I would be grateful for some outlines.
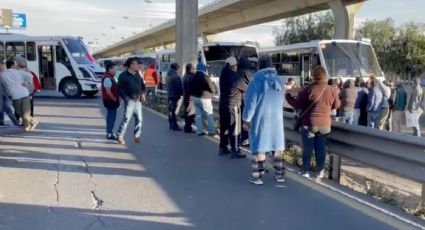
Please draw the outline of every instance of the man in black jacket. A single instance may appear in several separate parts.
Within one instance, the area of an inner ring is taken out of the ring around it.
[[[173,63],[170,65],[170,69],[167,74],[166,82],[168,98],[168,111],[169,129],[171,130],[178,131],[182,131],[182,129],[178,126],[177,121],[177,115],[178,111],[177,110],[180,99],[183,94],[182,83],[181,79],[178,73],[179,68],[180,68],[178,64],[177,63]]]
[[[208,135],[213,136],[216,134],[215,122],[213,113],[212,98],[215,92],[214,86],[209,77],[206,73],[206,69],[205,64],[201,63],[197,65],[197,70],[194,77],[189,81],[189,93],[192,97],[193,102],[195,107],[195,122],[198,136],[202,136],[206,134],[204,131],[203,126],[202,118],[204,113],[206,114],[208,123]]]
[[[129,58],[125,63],[127,70],[121,73],[119,77],[118,84],[120,92],[120,95],[124,102],[124,115],[118,133],[118,140],[119,144],[125,144],[124,137],[125,132],[130,121],[132,114],[135,118],[135,122],[134,137],[135,142],[140,143],[141,141],[142,115],[142,105],[141,101],[145,98],[143,94],[145,90],[145,86],[142,78],[139,73],[141,69],[143,63],[137,58]]]
[[[194,76],[196,72],[196,70],[193,64],[189,62],[186,66],[186,69],[185,74],[182,80],[183,84],[183,98],[185,110],[185,115],[184,113],[185,121],[184,132],[189,133],[194,133],[194,131],[192,127],[195,117],[195,108],[193,104],[189,90],[189,84],[191,80]]]
[[[239,73],[237,71],[237,60],[233,57],[229,57],[226,61],[225,65],[220,76],[220,101],[219,105],[220,127],[220,144],[219,155],[226,155],[230,153],[232,158],[242,158],[246,157],[246,154],[241,153],[239,148],[241,124],[240,109],[242,101],[242,94],[246,89],[246,85]],[[229,143],[231,148],[231,153],[228,148]]]

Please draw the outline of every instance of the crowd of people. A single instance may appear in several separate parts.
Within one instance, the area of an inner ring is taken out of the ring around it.
[[[219,124],[219,132],[217,133],[212,100],[215,91],[215,87],[207,73],[205,65],[199,61],[186,64],[183,77],[180,76],[180,66],[176,63],[172,63],[166,77],[166,86],[168,98],[168,121],[170,130],[200,135],[219,136],[220,140],[218,152],[219,156],[229,155],[233,160],[247,157],[240,149],[242,145],[249,145],[252,155],[251,183],[261,186],[266,170],[266,154],[272,154],[276,181],[280,183],[285,181],[285,169],[283,164],[284,140],[283,108],[285,100],[296,111],[303,148],[303,165],[299,174],[305,177],[311,177],[311,159],[314,151],[316,164],[313,172],[320,178],[325,178],[325,167],[327,137],[331,131],[332,119],[355,125],[362,125],[384,130],[401,131],[401,127],[406,124],[406,115],[413,114],[417,124],[420,115],[424,110],[423,94],[418,82],[414,82],[411,92],[407,93],[400,81],[393,87],[390,81],[381,82],[372,75],[365,83],[361,77],[343,82],[338,78],[328,80],[325,68],[317,65],[312,72],[313,81],[300,88],[292,78],[284,84],[273,67],[271,57],[266,55],[259,58],[257,72],[253,73],[247,57],[228,57],[220,75]],[[135,117],[134,140],[140,142],[142,122],[142,103],[148,90],[145,84],[144,64],[138,58],[129,58],[125,63],[126,70],[120,74],[117,81],[114,77],[116,69],[113,63],[106,63],[106,72],[102,82],[102,94],[104,105],[107,109],[107,139],[117,139],[120,144],[124,144],[124,134],[132,115]],[[118,132],[114,135],[113,128],[121,97],[124,104],[124,113]],[[181,103],[184,107],[184,128],[180,127],[177,121]],[[413,129],[416,136],[420,135],[419,125],[414,125]],[[158,76],[152,65],[149,71],[149,76]],[[153,88],[156,83],[152,81],[149,88]]]
[[[419,79],[414,79],[412,83],[400,81],[394,82],[387,80],[381,81],[375,78],[372,74],[366,83],[360,76],[353,80],[347,80],[343,83],[341,80],[329,79],[328,84],[336,90],[341,101],[341,109],[332,111],[335,119],[339,118],[343,122],[350,124],[366,126],[377,129],[398,132],[404,132],[403,127],[412,128],[414,136],[421,136],[420,123],[419,121],[425,107],[425,100]]]
[[[34,99],[33,95],[41,90],[40,84],[38,76],[27,67],[27,61],[23,56],[18,56],[13,60],[9,60],[4,64],[0,63],[0,127],[5,125],[4,115],[7,115],[14,126],[22,127],[26,131],[30,131],[35,129],[39,123],[34,117]]]

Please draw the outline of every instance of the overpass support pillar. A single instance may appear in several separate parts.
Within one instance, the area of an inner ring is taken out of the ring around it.
[[[335,26],[334,39],[354,39],[354,22],[355,16],[358,11],[363,3],[356,3],[351,5],[345,6],[344,1],[342,0],[335,0],[329,3],[328,3],[332,11],[334,16]]]
[[[180,74],[183,72],[185,64],[193,61],[197,59],[198,45],[198,0],[176,0],[176,60],[180,67]]]

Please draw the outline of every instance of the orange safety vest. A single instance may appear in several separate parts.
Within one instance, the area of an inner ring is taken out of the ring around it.
[[[156,85],[155,80],[153,76],[153,74],[155,71],[154,69],[148,68],[150,69],[146,69],[144,73],[144,79],[146,87],[155,87]]]

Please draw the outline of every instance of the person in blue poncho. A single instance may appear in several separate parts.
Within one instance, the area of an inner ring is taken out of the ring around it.
[[[276,70],[272,67],[272,59],[267,55],[259,58],[259,70],[254,76],[252,80],[249,84],[245,99],[245,107],[243,112],[244,128],[250,130],[250,148],[253,155],[252,164],[252,177],[249,181],[254,184],[259,185],[263,184],[262,178],[265,171],[266,152],[274,152],[274,167],[276,171],[276,181],[280,183],[285,181],[284,177],[283,152],[285,148],[284,141],[283,107],[284,93],[284,88],[283,83],[278,77]]]

